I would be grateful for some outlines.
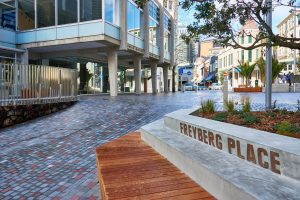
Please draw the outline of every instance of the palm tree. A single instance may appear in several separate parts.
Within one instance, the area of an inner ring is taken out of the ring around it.
[[[261,83],[262,81],[263,86],[265,86],[265,69],[266,63],[264,59],[262,58],[264,57],[259,57],[261,58],[257,60],[256,63],[259,69],[260,73]]]
[[[286,65],[286,63],[279,63],[278,59],[272,58],[272,82],[274,82],[276,78],[284,68]],[[265,74],[266,65],[266,61],[261,57],[260,59],[256,61],[257,66],[258,65],[261,75],[261,80],[264,85],[265,85],[265,80],[266,72]]]
[[[244,82],[246,86],[247,87],[248,87],[249,81],[249,79],[251,79],[252,74],[256,64],[250,64],[249,61],[248,61],[244,63],[241,63],[239,60],[240,70],[240,74],[246,82],[246,83]]]

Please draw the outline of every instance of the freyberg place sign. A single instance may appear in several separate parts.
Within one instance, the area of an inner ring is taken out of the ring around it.
[[[199,141],[218,149],[226,152],[230,154],[234,154],[241,159],[246,160],[263,168],[268,169],[277,174],[281,174],[280,167],[280,160],[279,153],[262,147],[245,142],[245,140],[240,140],[236,138],[231,137],[228,135],[216,133],[213,131],[201,128],[181,122],[180,123],[180,133]]]

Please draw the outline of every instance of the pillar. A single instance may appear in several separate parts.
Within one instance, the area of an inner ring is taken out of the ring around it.
[[[159,32],[160,34],[159,39],[160,37],[159,43],[160,55],[159,62],[162,63],[164,62],[164,8],[161,4],[160,6],[160,13],[159,28]]]
[[[24,53],[21,54],[21,64],[26,65],[30,64],[29,63],[29,51],[26,49]]]
[[[151,71],[152,87],[152,92],[153,94],[157,94],[157,63],[151,63]]]
[[[163,67],[163,73],[164,87],[164,92],[167,93],[169,92],[168,83],[168,67]]]
[[[110,92],[110,96],[114,97],[117,96],[118,92],[118,87],[117,74],[118,62],[117,51],[109,51],[107,55],[108,55],[108,68],[109,74]]]
[[[236,87],[235,81],[236,83],[235,78],[235,69],[236,68],[232,67],[232,88]]]
[[[102,72],[102,93],[107,93],[108,89],[109,76],[108,75],[108,67],[106,66],[101,68],[103,69]]]
[[[120,3],[120,10],[119,14],[120,18],[120,35],[121,41],[120,46],[120,50],[127,50],[127,1],[123,0],[121,0]]]
[[[137,95],[140,95],[141,93],[141,57],[137,56],[136,55],[133,61],[134,65],[134,70],[135,86],[135,91]]]
[[[149,1],[146,1],[144,7],[142,15],[143,25],[143,29],[141,30],[144,41],[144,57],[148,58],[150,56],[149,51]]]

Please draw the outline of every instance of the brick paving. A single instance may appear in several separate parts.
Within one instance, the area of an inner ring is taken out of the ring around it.
[[[99,199],[100,195],[97,180],[95,158],[95,148],[100,145],[129,132],[137,130],[143,125],[158,119],[167,113],[183,108],[197,107],[202,99],[211,98],[215,100],[219,109],[222,107],[222,92],[202,91],[170,94],[150,95],[121,95],[115,98],[107,96],[83,96],[77,104],[63,111],[18,125],[0,130],[0,199],[73,199]],[[278,106],[292,110],[296,109],[296,101],[300,98],[300,94],[289,94],[274,94],[274,99],[278,99]],[[263,94],[249,94],[255,110],[263,108]],[[229,98],[239,100],[244,94],[230,94]]]

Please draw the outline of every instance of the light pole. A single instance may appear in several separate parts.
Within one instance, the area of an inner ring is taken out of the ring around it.
[[[297,19],[296,10],[296,4],[294,7],[294,32],[293,37],[296,38],[296,17]],[[294,70],[294,75],[296,75],[296,49],[294,49],[294,69],[293,72]]]
[[[270,37],[267,38],[266,53],[266,79],[265,98],[265,105],[267,110],[269,110],[271,109],[272,99],[272,48],[271,41]],[[272,0],[267,0],[266,3],[269,9],[266,15],[266,24],[270,27],[272,28]],[[269,33],[268,35],[270,36]]]

